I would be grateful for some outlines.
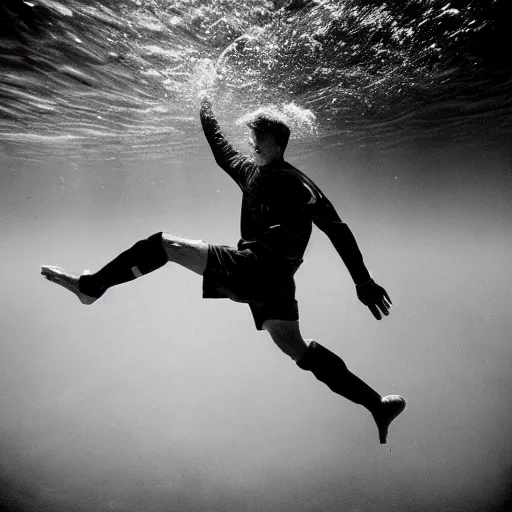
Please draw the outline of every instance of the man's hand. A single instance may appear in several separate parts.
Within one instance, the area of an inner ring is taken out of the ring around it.
[[[211,109],[212,105],[209,94],[206,90],[201,90],[198,95],[199,101],[200,99],[201,108],[210,109]]]
[[[371,312],[377,320],[381,320],[382,316],[381,312],[388,317],[392,302],[385,289],[371,279],[365,283],[356,285],[357,296],[361,302],[369,308]]]

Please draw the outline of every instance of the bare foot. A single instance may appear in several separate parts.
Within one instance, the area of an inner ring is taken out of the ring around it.
[[[83,304],[89,305],[95,302],[97,298],[86,295],[80,292],[78,285],[79,275],[72,274],[59,267],[51,266],[41,266],[41,274],[47,278],[48,280],[61,286],[74,293]]]
[[[381,444],[385,444],[387,439],[388,429],[391,423],[404,409],[406,405],[406,402],[404,398],[398,395],[387,395],[382,398],[380,408],[372,414],[377,424],[379,431],[379,439]]]

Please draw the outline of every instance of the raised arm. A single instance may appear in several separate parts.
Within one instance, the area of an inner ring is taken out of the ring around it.
[[[204,133],[217,163],[224,171],[234,179],[242,189],[245,181],[247,162],[246,158],[233,148],[221,132],[220,127],[214,116],[211,103],[207,97],[202,98],[200,110],[200,117]]]
[[[319,195],[311,202],[310,210],[313,221],[317,227],[323,231],[328,237],[345,264],[355,284],[358,297],[361,302],[368,307],[376,319],[380,320],[382,316],[381,312],[387,316],[391,305],[391,300],[385,290],[373,280],[365,265],[362,255],[352,231],[339,217],[336,211],[330,202],[317,188]]]

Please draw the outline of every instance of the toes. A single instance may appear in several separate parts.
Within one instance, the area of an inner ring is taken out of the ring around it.
[[[56,267],[47,266],[43,266],[42,268],[41,266],[41,274],[47,276],[52,276],[58,273],[59,269]]]

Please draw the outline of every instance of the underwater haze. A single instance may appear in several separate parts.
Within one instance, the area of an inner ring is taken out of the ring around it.
[[[511,384],[512,214],[512,34],[509,27],[511,4],[506,0],[313,0],[114,0],[3,0],[0,10],[0,278],[0,509],[8,511],[237,512],[504,512],[512,508]],[[378,322],[357,299],[351,278],[328,240],[316,227],[296,280],[302,332],[342,356],[349,368],[382,394],[402,394],[409,405],[391,426],[387,445],[379,445],[376,427],[367,411],[333,393],[280,352],[266,333],[256,331],[247,305],[202,299],[200,277],[172,264],[139,280],[114,288],[90,308],[40,276],[40,265],[57,265],[73,271],[95,270],[140,239],[161,230],[214,243],[235,245],[239,237],[240,190],[216,165],[200,127],[198,94],[208,90],[224,134],[243,152],[249,152],[244,116],[262,106],[279,112],[293,129],[286,159],[314,180],[355,234],[373,278],[385,287],[394,303],[390,316]]]

